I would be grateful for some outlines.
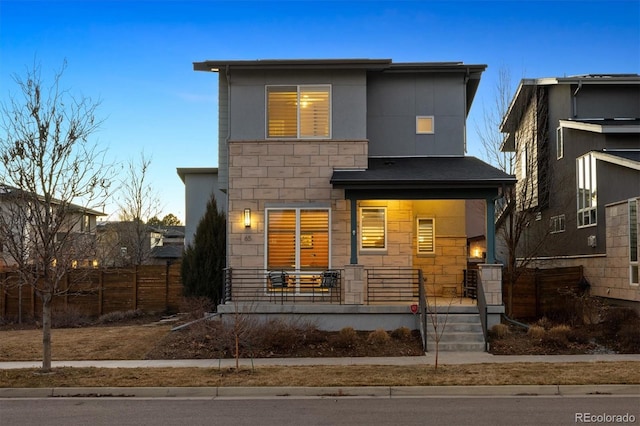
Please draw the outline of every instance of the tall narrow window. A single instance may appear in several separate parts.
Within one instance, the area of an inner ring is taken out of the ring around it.
[[[582,227],[591,226],[597,224],[597,202],[596,159],[590,153],[577,159],[576,169],[577,173],[576,179],[577,185],[577,223],[578,227]]]
[[[331,118],[331,91],[329,85],[304,85],[300,86],[266,86],[267,108],[267,138],[329,138],[331,130],[330,122]]]
[[[361,219],[360,223],[361,237],[361,243],[360,248],[364,250],[384,250],[387,248],[386,233],[386,207],[363,207],[361,210]]]
[[[558,160],[563,158],[564,152],[563,132],[563,128],[558,126],[557,130],[556,139],[556,150],[557,158]]]
[[[277,138],[297,138],[297,86],[273,86],[267,88],[267,115],[268,137]]]
[[[434,229],[434,218],[417,218],[417,250],[418,254],[432,254],[435,252]]]
[[[638,248],[638,201],[634,199],[629,201],[629,249],[630,271],[630,284],[640,284],[639,275]]]

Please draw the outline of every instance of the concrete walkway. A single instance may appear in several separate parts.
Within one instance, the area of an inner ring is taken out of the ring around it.
[[[270,398],[305,398],[368,397],[387,398],[461,396],[557,396],[614,395],[640,397],[640,384],[627,385],[543,385],[471,386],[376,386],[354,387],[345,386],[329,387],[146,387],[91,387],[77,388],[69,387],[47,388],[0,388],[0,398],[92,397],[131,398],[196,398],[217,399]],[[591,355],[517,356],[498,356],[483,352],[440,352],[439,365],[528,362],[533,363],[582,362],[587,363],[621,361],[640,361],[640,354],[623,355],[595,354]],[[339,358],[279,358],[241,359],[240,366],[298,366],[323,365],[434,365],[435,354],[429,353],[424,356],[412,357],[361,357]],[[225,368],[235,366],[235,359],[221,359],[191,360],[116,360],[94,361],[53,361],[52,367],[142,368],[167,367]],[[0,362],[0,370],[30,368],[40,368],[41,361],[23,362]]]
[[[485,352],[440,352],[438,360],[440,365],[450,364],[515,363],[523,362],[536,363],[583,362],[630,361],[640,361],[640,354],[600,354],[578,355],[495,355]],[[244,358],[240,360],[240,366],[299,366],[322,365],[431,365],[435,364],[435,355],[432,351],[423,356],[403,357],[389,357],[293,358],[264,358],[248,359]],[[93,361],[52,361],[52,367],[83,367],[116,368],[192,367],[201,368],[235,367],[235,359],[187,359],[185,360],[115,360]],[[41,366],[41,361],[26,361],[24,362],[0,362],[0,370],[7,369],[36,368]]]

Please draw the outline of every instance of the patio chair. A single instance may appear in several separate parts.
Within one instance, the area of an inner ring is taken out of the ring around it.
[[[477,276],[478,271],[474,269],[468,269],[463,271],[463,287],[462,296],[470,298],[473,300],[477,300],[477,286],[478,274]]]
[[[288,275],[283,271],[270,271],[268,275],[271,286],[271,288],[283,288],[287,287]]]
[[[288,274],[283,271],[271,271],[268,273],[269,287],[269,293],[271,301],[280,301],[280,303],[284,303],[286,290],[288,286]]]
[[[320,288],[333,288],[337,286],[339,277],[339,272],[334,270],[328,270],[321,273],[321,281]]]

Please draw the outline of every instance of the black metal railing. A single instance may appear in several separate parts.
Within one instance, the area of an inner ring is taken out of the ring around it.
[[[420,326],[420,330],[424,352],[427,352],[427,331],[428,309],[426,289],[425,285],[425,281],[422,270],[419,270],[419,304]]]
[[[224,302],[259,302],[279,304],[292,303],[296,304],[317,303],[341,304],[341,296],[343,271],[338,269],[333,269],[313,271],[300,271],[276,269],[230,268],[225,268]]]
[[[367,304],[414,302],[419,298],[421,270],[409,268],[394,267],[392,268],[376,268],[366,269],[367,283]]]
[[[480,274],[478,274],[477,283],[477,302],[478,310],[482,326],[485,344],[485,351],[488,349],[487,344],[488,333],[487,326],[487,319],[488,313],[486,299]]]

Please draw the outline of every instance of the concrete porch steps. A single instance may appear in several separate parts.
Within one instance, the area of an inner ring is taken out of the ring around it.
[[[439,351],[454,351],[458,352],[467,351],[477,351],[481,352],[485,350],[485,342],[480,317],[476,310],[475,314],[471,312],[459,313],[438,313],[438,331],[440,332],[446,316],[446,324],[439,342]],[[427,319],[427,352],[434,352],[436,343],[434,335],[435,333],[430,314]]]

